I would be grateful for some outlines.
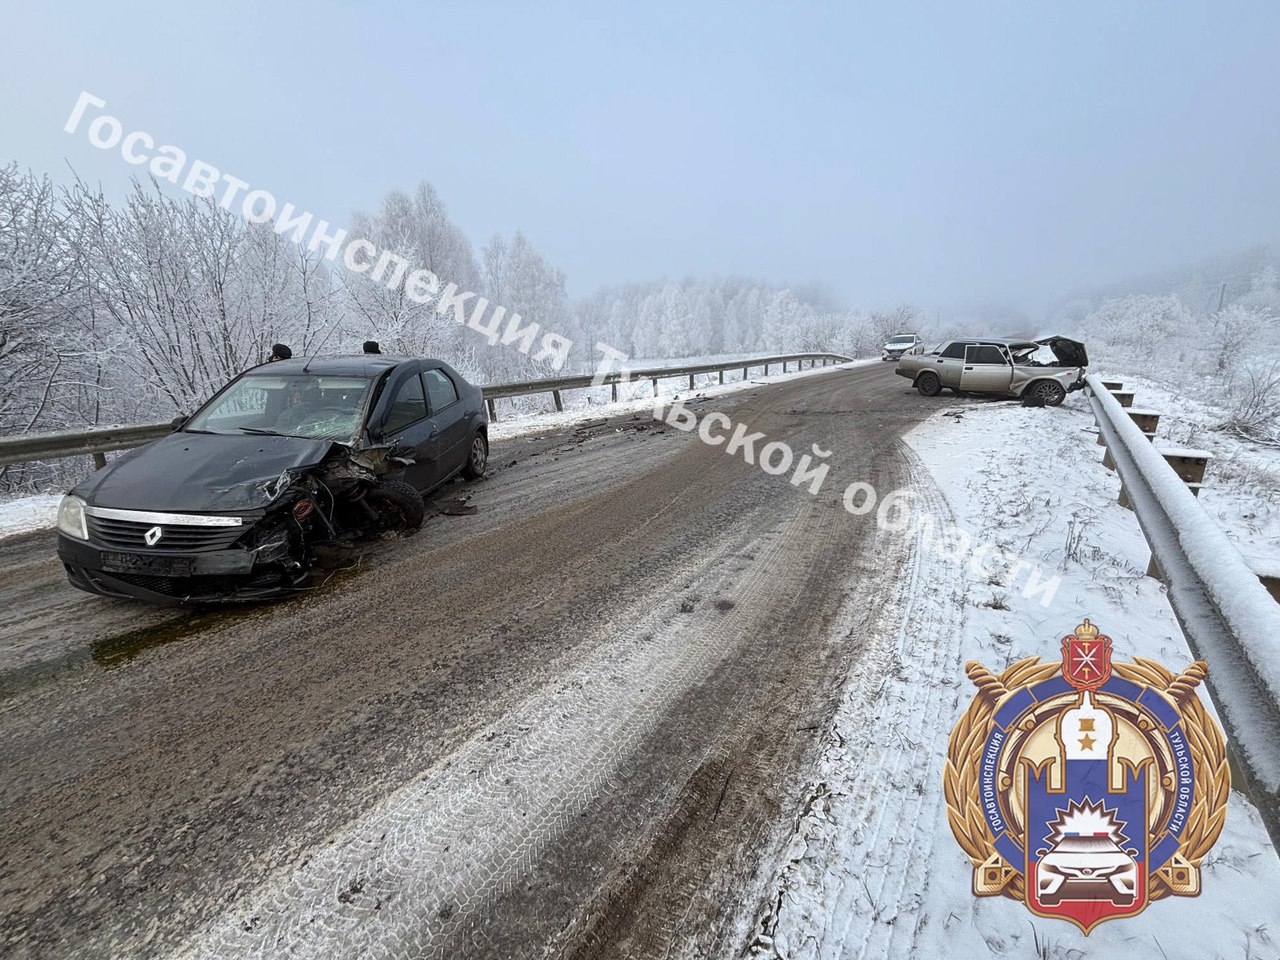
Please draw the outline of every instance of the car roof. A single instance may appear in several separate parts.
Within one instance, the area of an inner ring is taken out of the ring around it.
[[[972,337],[958,337],[946,342],[957,342],[979,344],[986,344],[1010,346],[1029,346],[1036,347],[1041,346],[1035,342],[1024,338],[1011,338],[1001,337],[976,336]]]
[[[409,361],[419,361],[420,358],[379,354],[352,354],[354,355],[327,356],[311,358],[299,357],[259,365],[246,372],[251,375],[264,374],[291,376],[305,373],[374,378],[380,374]],[[421,360],[424,366],[438,366],[441,361]]]

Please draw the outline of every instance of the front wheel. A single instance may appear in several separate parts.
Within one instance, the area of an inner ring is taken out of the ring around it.
[[[406,536],[416,532],[421,526],[425,518],[425,505],[421,494],[409,484],[396,480],[384,480],[365,491],[363,498],[365,506],[370,507],[375,518],[372,529],[365,532],[372,534],[396,534]]]
[[[477,433],[474,437],[468,455],[468,459],[462,471],[463,478],[470,480],[478,479],[483,476],[486,468],[489,449],[486,436],[482,433]]]
[[[1029,387],[1027,392],[1041,401],[1047,406],[1058,406],[1064,401],[1066,394],[1065,388],[1056,381],[1047,380],[1034,383]]]
[[[917,389],[922,396],[931,397],[937,396],[942,390],[940,379],[936,373],[927,371],[920,374],[917,378],[915,384]]]

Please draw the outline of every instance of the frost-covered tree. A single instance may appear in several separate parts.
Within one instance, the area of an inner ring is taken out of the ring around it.
[[[525,377],[554,375],[556,371],[548,358],[535,362],[544,332],[572,339],[577,320],[567,293],[565,275],[536,250],[523,233],[517,231],[509,240],[501,236],[494,236],[483,250],[483,289],[495,307],[506,308],[500,327],[505,331],[514,314],[518,314],[522,325],[537,323],[539,331],[532,350],[525,353],[511,346],[493,345],[481,354],[486,369],[499,376]],[[588,350],[591,345],[579,345]]]
[[[366,272],[357,273],[343,269],[340,273],[347,308],[340,342],[349,343],[373,338],[384,344],[384,351],[413,355],[447,355],[467,345],[452,315],[439,315],[435,298],[423,303],[409,297],[403,277],[418,269],[431,271],[437,278],[441,290],[451,283],[463,292],[479,291],[482,279],[468,238],[450,219],[435,189],[423,182],[412,197],[400,190],[388,193],[377,213],[355,215],[348,235],[372,242],[379,252]],[[403,264],[382,256],[391,253],[403,259]],[[399,270],[401,282],[387,285]]]

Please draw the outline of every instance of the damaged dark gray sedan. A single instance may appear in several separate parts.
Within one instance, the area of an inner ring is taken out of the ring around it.
[[[231,382],[169,436],[119,457],[75,487],[62,501],[58,515],[58,552],[72,585],[92,593],[167,603],[260,599],[304,587],[317,557],[338,553],[361,541],[417,531],[424,518],[423,495],[458,475],[471,479],[483,476],[488,456],[488,424],[482,392],[442,361],[368,355],[276,362],[253,368]]]

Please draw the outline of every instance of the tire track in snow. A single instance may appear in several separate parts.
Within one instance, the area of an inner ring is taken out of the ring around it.
[[[897,549],[909,551],[908,572],[878,618],[873,639],[846,688],[820,767],[819,780],[810,786],[811,807],[798,826],[751,952],[788,958],[879,958],[911,955],[937,830],[941,795],[927,786],[941,776],[948,733],[960,692],[960,646],[964,585],[959,564],[941,559],[929,548],[922,528],[912,542],[901,541]],[[942,525],[951,522],[951,510],[913,452],[902,443],[902,456],[910,463],[917,515],[927,511]],[[820,941],[808,936],[817,927]]]

